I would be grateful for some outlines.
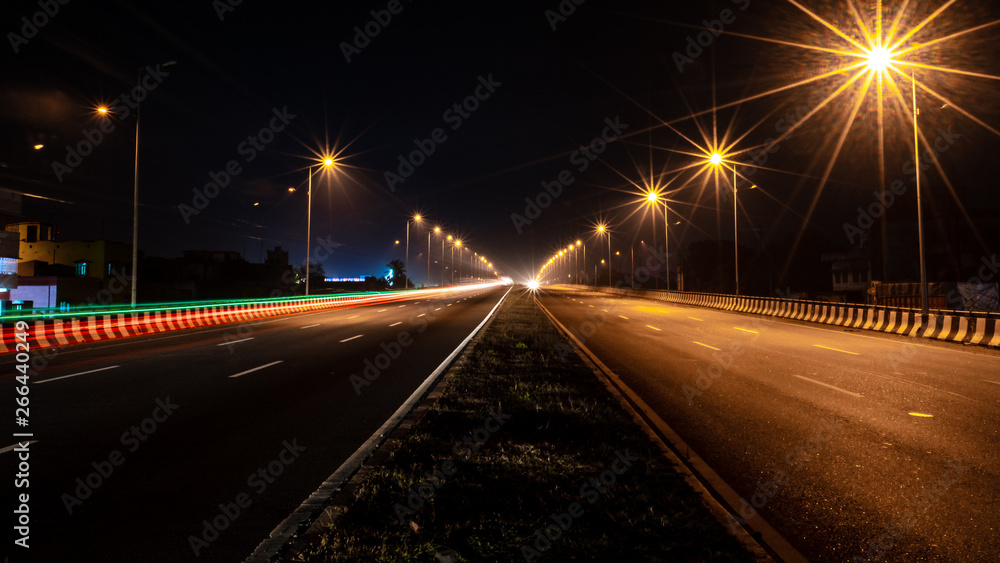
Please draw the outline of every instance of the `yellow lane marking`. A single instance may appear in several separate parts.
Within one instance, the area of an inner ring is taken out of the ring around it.
[[[844,350],[839,349],[825,346],[816,344],[812,345],[815,347],[843,353],[858,356],[862,355],[861,354]]]
[[[922,417],[931,418],[935,415],[929,414],[913,412],[910,412],[909,415],[916,417]]]
[[[662,331],[662,330],[656,327],[650,325],[646,325],[646,327],[647,327],[654,330],[658,331]]]
[[[694,320],[704,322],[703,319],[698,318],[689,316],[688,318]]]
[[[699,342],[695,341],[692,343],[717,351],[721,351],[721,349]]]
[[[628,317],[627,317],[620,315],[619,316],[619,317],[625,320],[629,320]]]

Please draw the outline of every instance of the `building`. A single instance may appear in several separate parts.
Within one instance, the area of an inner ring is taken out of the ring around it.
[[[0,231],[0,301],[9,301],[9,290],[17,288],[18,284],[19,238],[16,232]],[[0,189],[0,224],[14,223],[20,219],[22,197],[20,193]]]
[[[124,303],[130,299],[129,277],[131,270],[131,245],[104,240],[82,241],[57,241],[56,230],[51,224],[36,222],[10,223],[4,228],[9,238],[12,234],[18,242],[17,287],[9,292],[9,300],[36,308],[63,308],[69,305]]]

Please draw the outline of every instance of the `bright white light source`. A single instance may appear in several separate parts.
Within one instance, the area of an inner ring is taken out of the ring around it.
[[[887,69],[893,61],[893,56],[889,49],[883,46],[875,46],[868,54],[868,69],[880,73],[885,73]]]

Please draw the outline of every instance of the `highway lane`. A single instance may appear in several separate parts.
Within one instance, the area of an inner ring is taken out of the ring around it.
[[[1000,439],[996,423],[1000,408],[1000,355],[996,351],[636,299],[625,299],[586,291],[541,291],[539,301],[646,402],[746,501],[741,514],[751,520],[758,512],[812,561],[845,561],[855,557],[889,560],[957,560],[992,561],[1000,551],[1000,518],[995,509],[1000,497]]]
[[[311,313],[65,348],[32,381],[31,454],[31,556],[11,549],[11,561],[53,561],[70,557],[116,561],[241,561],[383,423],[460,342],[476,327],[502,297],[505,287],[466,289],[417,300]],[[13,398],[13,359],[7,356],[0,365],[2,394]],[[15,452],[0,453],[5,476],[15,474]],[[13,487],[5,486],[5,506],[13,506]],[[14,432],[11,406],[5,436]],[[76,479],[86,480],[97,487],[80,487]]]

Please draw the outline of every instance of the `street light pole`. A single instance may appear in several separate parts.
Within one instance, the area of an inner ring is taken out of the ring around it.
[[[913,109],[914,137],[914,145],[916,176],[916,192],[918,223],[918,238],[922,312],[925,316],[929,313],[928,290],[928,283],[926,273],[926,269],[921,197],[920,182],[919,137],[918,121],[919,111],[916,102],[915,77],[911,71],[911,78]]]
[[[131,307],[135,309],[137,301],[137,280],[138,258],[138,213],[139,209],[138,188],[138,174],[140,139],[140,122],[141,98],[136,95],[136,116],[135,139],[134,180],[133,223],[132,250],[131,295]],[[142,91],[142,69],[141,66],[137,72],[137,88]],[[177,65],[176,61],[169,61],[159,66],[165,67]]]
[[[655,204],[654,202],[653,212],[651,213],[652,231],[652,248],[655,253],[656,245],[655,220],[656,216],[655,209]],[[654,289],[658,290],[658,282],[659,274],[657,271],[657,275],[654,278]],[[653,201],[655,202],[655,198]]]
[[[309,296],[310,286],[309,282],[310,278],[311,242],[311,188],[312,184],[313,168],[317,168],[321,166],[329,167],[333,166],[334,162],[333,158],[327,157],[321,163],[307,167],[308,177],[307,200],[307,248],[305,274],[306,281],[305,290],[305,296]]]
[[[733,166],[733,172],[734,178],[733,182],[734,200],[734,245],[735,267],[735,295],[739,296],[740,292],[739,277],[738,252],[738,226],[737,183],[737,174],[736,165],[734,161]]]
[[[431,272],[431,267],[430,265],[431,261],[430,257],[431,247],[431,232],[432,231],[428,230],[428,236],[427,234],[428,239],[427,246],[428,250],[427,261],[427,282],[426,286],[430,288]]]
[[[664,197],[664,214],[665,236],[665,245],[666,289],[668,293],[671,287],[670,280],[670,270],[669,247],[669,224],[667,200]]]
[[[313,166],[309,166],[307,171],[308,173],[307,204],[307,249],[305,275],[306,280],[305,291],[305,296],[309,296],[310,283],[309,285],[310,275],[311,238],[311,190],[313,170]]]
[[[137,280],[138,258],[138,212],[139,208],[138,201],[138,173],[140,138],[140,117],[141,101],[137,95],[136,110],[135,145],[134,174],[133,228],[132,246],[131,299],[131,307],[135,309],[137,301]],[[141,84],[141,69],[136,82]]]
[[[613,286],[612,285],[611,258],[611,234],[609,229],[608,232],[608,260],[609,278],[608,276],[609,283],[609,287]]]

